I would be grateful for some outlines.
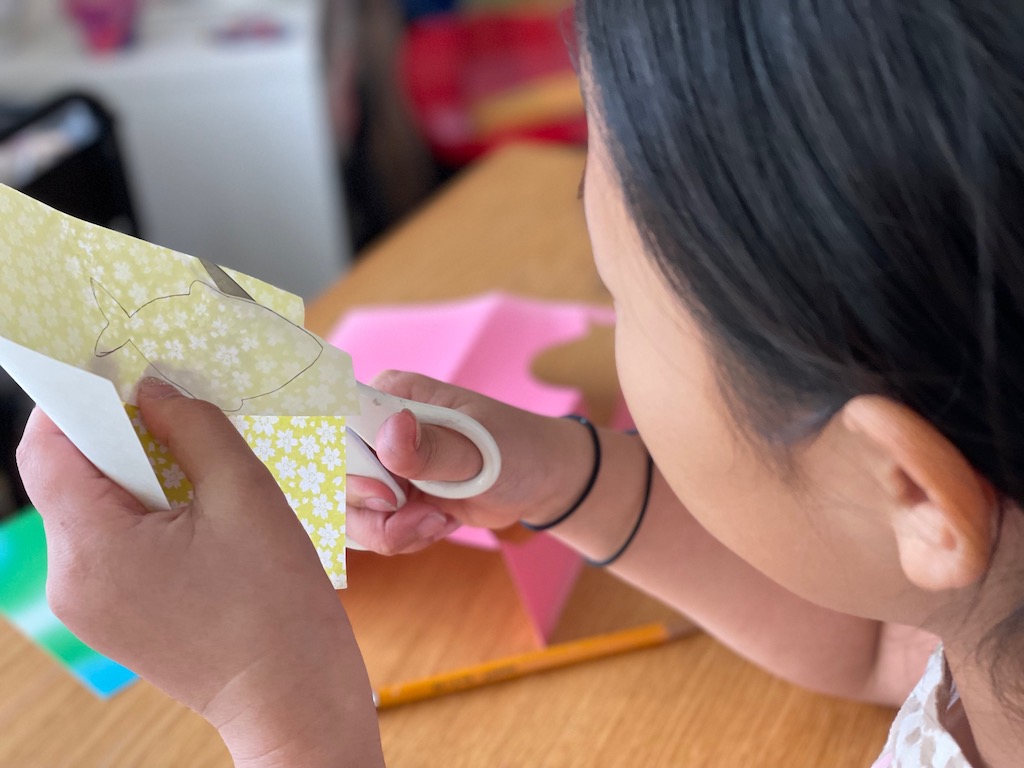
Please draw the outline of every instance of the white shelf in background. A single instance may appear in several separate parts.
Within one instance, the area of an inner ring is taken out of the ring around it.
[[[69,89],[90,91],[116,115],[131,188],[145,235],[157,243],[238,269],[306,297],[314,295],[348,268],[351,256],[335,154],[330,135],[319,50],[320,1],[284,0],[255,3],[165,2],[145,3],[136,47],[110,56],[89,56],[68,24],[50,24],[42,33],[28,36],[15,50],[0,54],[0,100],[40,102]],[[238,7],[280,22],[287,32],[279,39],[219,43],[212,32],[238,15]]]

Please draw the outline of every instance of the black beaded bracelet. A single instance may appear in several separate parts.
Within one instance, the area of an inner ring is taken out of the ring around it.
[[[543,531],[553,528],[566,520],[576,512],[589,496],[594,487],[600,471],[601,463],[601,446],[598,433],[594,425],[586,418],[579,415],[571,414],[562,418],[574,420],[586,427],[590,433],[594,449],[594,461],[591,473],[584,490],[568,510],[553,520],[542,524],[531,524],[521,520],[521,525],[531,531]]]
[[[602,560],[596,560],[585,558],[587,564],[596,567],[606,567],[617,561],[626,551],[635,539],[645,517],[651,494],[653,479],[653,460],[648,452],[645,488],[641,509],[636,521],[627,538],[620,548],[609,557]]]

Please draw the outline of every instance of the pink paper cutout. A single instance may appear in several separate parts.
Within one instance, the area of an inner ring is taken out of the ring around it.
[[[493,550],[499,548],[500,540],[492,531],[488,529],[469,526],[462,526],[447,537],[449,541],[474,548],[484,550]]]
[[[499,545],[510,574],[532,624],[539,645],[546,645],[555,629],[564,607],[571,594],[584,561],[579,554],[555,538],[545,534],[538,534],[521,543],[501,541]]]
[[[613,325],[615,312],[608,308],[576,303],[550,302],[491,293],[471,299],[447,303],[369,307],[350,311],[328,337],[328,341],[351,355],[357,379],[369,383],[382,371],[392,368],[420,373],[486,394],[509,404],[541,414],[557,416],[586,410],[580,390],[541,382],[530,373],[533,360],[546,349],[586,337],[592,325]],[[465,527],[450,535],[449,540],[471,547],[500,551],[541,646],[549,640],[583,563],[577,553],[550,536],[537,535],[522,543],[501,541],[490,530]],[[621,403],[614,424],[624,429],[631,425]]]

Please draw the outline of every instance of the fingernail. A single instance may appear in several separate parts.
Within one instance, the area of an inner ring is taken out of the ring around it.
[[[428,539],[435,537],[447,526],[447,517],[443,514],[439,512],[432,512],[421,521],[417,528],[417,533],[421,538]]]
[[[368,509],[376,512],[387,513],[394,512],[397,508],[395,504],[382,498],[370,498],[364,501],[364,506]]]
[[[153,377],[146,377],[140,383],[138,389],[138,393],[149,399],[153,399],[157,400],[180,396],[181,393],[172,385],[161,379]]]
[[[420,448],[422,437],[422,431],[420,422],[412,412],[411,410],[405,408],[405,412],[409,413],[412,418],[413,418],[415,426],[414,443],[414,450],[418,450]]]

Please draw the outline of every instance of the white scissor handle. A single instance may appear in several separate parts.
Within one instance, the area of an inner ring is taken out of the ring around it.
[[[465,499],[484,493],[492,487],[500,474],[501,458],[498,446],[491,434],[476,420],[455,410],[401,398],[379,391],[364,384],[357,383],[361,415],[348,417],[346,423],[370,448],[374,447],[377,433],[380,427],[392,414],[409,409],[421,423],[444,427],[460,433],[474,444],[482,457],[482,468],[474,478],[463,481],[415,480],[409,481],[424,492],[440,498],[455,499]]]

